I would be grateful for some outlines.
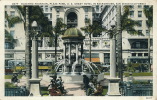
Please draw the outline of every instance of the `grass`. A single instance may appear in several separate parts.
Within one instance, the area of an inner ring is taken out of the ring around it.
[[[11,79],[13,75],[5,75],[5,79]],[[23,75],[18,75],[18,79],[21,79]]]
[[[41,94],[44,96],[49,96],[49,94],[48,87],[42,87],[40,88],[41,90]]]
[[[132,76],[152,76],[154,74],[151,72],[143,72],[139,73],[132,73]],[[129,76],[129,72],[126,72],[122,74],[125,75],[127,78]],[[108,73],[105,73],[105,75],[110,75],[109,71]],[[117,73],[117,75],[118,75],[118,74]]]
[[[18,87],[13,84],[14,83],[7,82],[5,82],[5,88],[15,88]]]
[[[103,93],[101,94],[106,95],[108,91],[108,88],[104,88],[103,91]]]

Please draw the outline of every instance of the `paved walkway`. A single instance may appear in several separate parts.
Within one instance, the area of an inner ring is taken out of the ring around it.
[[[81,84],[64,84],[64,86],[67,92],[66,96],[85,96],[85,94],[84,90],[81,89]]]

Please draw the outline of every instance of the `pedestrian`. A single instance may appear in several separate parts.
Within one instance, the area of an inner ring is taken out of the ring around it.
[[[96,89],[95,93],[93,94],[96,96],[102,96],[103,91],[103,87],[99,84],[101,83],[98,83]]]
[[[58,79],[56,80],[57,88],[58,89],[60,90],[62,94],[64,94],[64,90],[62,86],[63,86],[63,85],[60,79]]]
[[[85,90],[86,92],[89,86],[89,78],[85,75],[83,75],[83,81]]]
[[[61,94],[60,90],[58,89],[57,88],[55,81],[54,82],[53,78],[48,86],[49,94],[51,96],[60,96]]]

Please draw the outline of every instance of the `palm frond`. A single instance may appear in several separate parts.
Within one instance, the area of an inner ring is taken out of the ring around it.
[[[18,23],[21,23],[22,21],[22,19],[21,18],[17,16],[13,17],[9,16],[8,21],[8,25],[10,28],[13,24],[14,25]]]
[[[153,6],[145,5],[143,10],[145,15],[148,19],[146,22],[148,28],[151,28],[153,25]]]

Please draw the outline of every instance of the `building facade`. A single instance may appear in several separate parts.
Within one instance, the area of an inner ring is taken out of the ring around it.
[[[114,5],[110,5],[104,6],[105,5],[89,6],[56,6],[42,5],[44,6],[40,6],[43,10],[45,16],[52,22],[52,26],[55,26],[57,17],[58,18],[62,18],[64,23],[67,24],[67,28],[74,27],[75,27],[80,30],[80,28],[86,26],[85,21],[86,23],[86,19],[90,19],[92,23],[93,21],[98,19],[102,21],[102,26],[106,27],[106,29],[110,29],[111,28],[111,24],[112,22],[116,22],[116,8]],[[129,61],[136,63],[147,63],[148,59],[148,38],[149,32],[146,23],[147,18],[145,16],[143,12],[143,5],[136,5],[138,6],[133,6],[131,10],[130,11],[130,18],[135,20],[139,20],[141,24],[141,26],[135,28],[140,31],[145,35],[143,36],[132,36],[123,31],[123,35],[122,39],[123,43],[123,61],[125,65]],[[25,58],[25,33],[23,23],[18,23],[20,24],[15,24],[14,27],[8,28],[10,27],[6,26],[6,28],[13,36],[16,41],[13,48],[11,48],[10,44],[9,46],[6,40],[5,44],[5,52],[6,66],[8,66],[7,63],[8,60],[24,60]],[[98,36],[96,36],[92,35],[92,40],[91,44],[92,44],[91,50],[92,54],[92,62],[93,62],[106,65],[110,65],[110,40],[108,36],[105,32],[101,32],[103,33]],[[39,52],[38,54],[39,60],[54,60],[55,56],[54,51],[55,53],[55,48],[48,45],[49,43],[49,39],[50,38],[46,37],[41,40],[40,39],[40,44],[38,48]],[[85,37],[84,41],[83,42],[84,58],[89,61],[89,37],[87,33],[82,32]],[[63,58],[63,41],[60,36],[58,39],[59,46],[57,47],[58,53],[57,51],[58,60]],[[10,7],[12,6],[6,6],[5,10],[10,16],[14,15],[15,16],[19,16],[16,10],[12,8]],[[150,32],[151,40],[152,41],[152,32]],[[152,43],[151,44],[151,57],[152,55]],[[7,20],[6,23],[7,24]]]
[[[123,31],[122,29],[122,43],[123,55],[122,53],[123,59],[123,63],[126,64],[128,63],[126,62],[139,63],[148,63],[148,39],[150,34],[150,45],[151,53],[150,51],[151,62],[152,64],[152,50],[153,46],[152,42],[153,36],[152,30],[149,32],[148,28],[146,24],[146,21],[147,19],[143,11],[143,9],[144,5],[129,5],[130,7],[129,12],[130,10],[130,15],[128,17],[134,20],[139,21],[140,26],[135,26],[135,29],[144,34],[142,35],[131,35],[126,32],[128,31]],[[103,10],[101,14],[101,15],[103,26],[105,26],[108,30],[111,29],[111,25],[112,23],[116,23],[116,13],[117,15],[116,7],[115,5],[112,5],[108,6],[104,6]],[[123,7],[122,5],[121,10],[123,15]]]

